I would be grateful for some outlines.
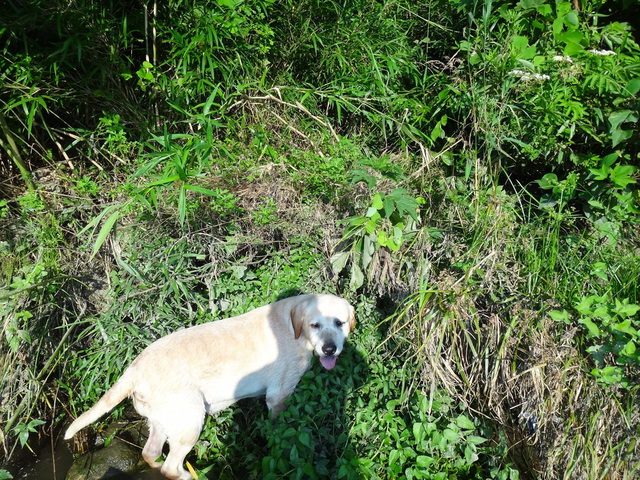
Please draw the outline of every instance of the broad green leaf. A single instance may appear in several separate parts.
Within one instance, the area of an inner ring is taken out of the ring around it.
[[[541,179],[535,181],[539,186],[541,188],[546,190],[551,189],[558,185],[558,178],[556,174],[552,173],[549,173],[544,175]]]
[[[363,238],[362,245],[362,250],[361,254],[362,258],[362,265],[366,268],[370,263],[372,259],[375,252],[376,246],[376,242],[375,244],[376,237],[375,233],[371,233]]]
[[[414,423],[412,428],[415,441],[418,446],[420,446],[424,440],[426,436],[426,431],[422,423],[421,422],[417,422],[415,423]]]
[[[577,321],[582,324],[586,327],[588,331],[590,336],[595,337],[599,337],[602,333],[600,329],[590,318],[586,317],[582,317]]]
[[[638,119],[638,115],[634,111],[630,110],[620,110],[612,113],[608,118],[611,125],[611,130],[617,129],[622,123],[631,122],[636,122]]]
[[[10,480],[14,478],[9,472],[3,469],[0,469],[0,480]]]
[[[565,310],[560,311],[556,310],[553,310],[549,312],[549,316],[555,321],[560,321],[564,323],[569,324],[570,322],[569,315],[567,311]]]
[[[540,203],[540,208],[552,208],[559,204],[558,203],[558,202],[552,194],[546,194],[541,197],[539,204]]]
[[[388,244],[388,240],[386,232],[380,229],[377,233],[377,241],[380,246],[386,247]]]
[[[376,213],[373,217],[366,222],[365,227],[365,231],[369,234],[371,234],[375,232],[377,228],[378,224],[377,220],[381,217]]]
[[[640,90],[640,78],[634,78],[628,82],[625,88],[629,94],[633,95],[637,94]]]
[[[629,139],[633,136],[633,130],[626,130],[615,128],[611,133],[612,147],[615,147],[621,143]]]
[[[465,440],[469,443],[473,445],[479,445],[487,441],[487,439],[479,436],[477,436],[472,435],[465,438]]]
[[[459,415],[456,419],[456,423],[459,428],[467,430],[472,430],[476,429],[474,424],[469,418],[464,415]]]
[[[335,254],[331,257],[330,261],[334,274],[340,273],[345,267],[348,260],[350,256],[350,252],[340,252]]]
[[[616,187],[621,188],[625,188],[628,184],[637,182],[632,176],[636,169],[632,166],[628,165],[618,165],[611,170],[609,177]]]
[[[608,177],[611,165],[617,160],[619,154],[610,154],[603,158],[598,168],[590,168],[590,173],[595,176],[595,180],[601,181],[607,179]]]
[[[579,21],[578,16],[576,11],[571,11],[565,16],[565,20],[567,24],[573,26],[577,26],[579,25]]]
[[[402,243],[403,239],[402,224],[399,224],[393,227],[393,240],[396,244],[400,245]]]
[[[393,238],[388,238],[387,241],[387,247],[394,252],[398,252],[400,248],[401,244],[402,243],[396,243]]]
[[[625,346],[620,353],[620,354],[625,356],[630,357],[634,355],[636,351],[636,346],[633,340],[630,340]]]
[[[595,276],[604,280],[608,280],[607,269],[607,265],[603,262],[597,262],[592,266],[590,274],[591,273],[594,277]]]
[[[373,206],[372,206],[367,209],[367,211],[364,217],[370,218],[377,214],[378,214],[378,209]]]
[[[445,428],[443,432],[442,431],[444,438],[445,438],[451,443],[457,442],[461,437],[459,433],[449,428]]]
[[[375,210],[379,210],[383,208],[383,201],[381,195],[382,194],[376,193],[372,199],[371,206],[371,207],[377,209]]]
[[[364,275],[362,271],[355,262],[352,262],[351,273],[350,283],[349,283],[351,291],[355,291],[361,287],[364,283]]]
[[[543,5],[548,1],[546,0],[520,0],[516,6],[522,9],[531,9],[536,8],[536,9]]]
[[[634,315],[640,310],[640,306],[635,304],[629,304],[627,300],[623,301],[616,300],[615,312],[622,317],[629,317]]]
[[[437,461],[432,457],[424,455],[418,455],[416,458],[416,465],[422,468],[427,468],[431,465]]]

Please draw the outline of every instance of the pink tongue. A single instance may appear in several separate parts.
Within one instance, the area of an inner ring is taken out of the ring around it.
[[[325,369],[330,370],[334,368],[336,364],[338,356],[324,357],[319,357],[319,358],[322,365]]]

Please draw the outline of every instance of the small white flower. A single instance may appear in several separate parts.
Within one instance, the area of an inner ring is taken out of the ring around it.
[[[603,56],[616,55],[616,52],[608,50],[602,50],[593,49],[589,50],[589,52],[595,55],[599,56]]]
[[[558,62],[562,62],[566,63],[573,64],[573,61],[570,56],[565,56],[557,55],[553,57],[552,56],[552,60]]]
[[[530,73],[520,70],[513,70],[507,73],[513,76],[519,77],[523,81],[531,81],[529,80],[538,81],[543,81],[551,79],[547,74]]]

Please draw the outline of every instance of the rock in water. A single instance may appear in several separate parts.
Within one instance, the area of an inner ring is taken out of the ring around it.
[[[142,458],[140,449],[134,447],[115,437],[108,446],[80,456],[74,461],[66,476],[66,480],[80,480],[127,479],[127,473],[135,471],[146,464]]]

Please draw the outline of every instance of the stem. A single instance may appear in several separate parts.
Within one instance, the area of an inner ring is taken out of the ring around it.
[[[5,120],[4,115],[0,111],[0,129],[3,132],[6,139],[6,144],[0,135],[0,146],[6,151],[8,155],[13,161],[20,171],[22,178],[30,193],[35,193],[35,186],[32,179],[32,176],[22,159],[16,144]]]

